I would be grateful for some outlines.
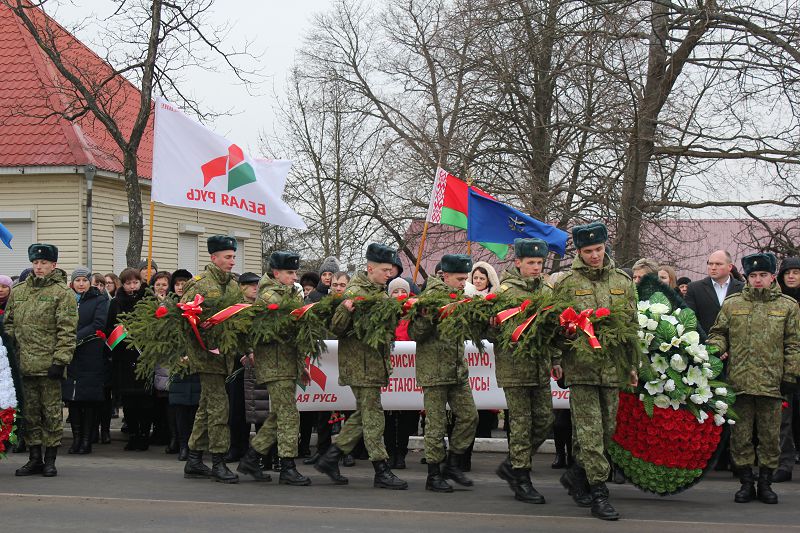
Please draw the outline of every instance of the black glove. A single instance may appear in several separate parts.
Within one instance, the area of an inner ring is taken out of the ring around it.
[[[58,381],[64,379],[64,365],[60,365],[53,363],[49,368],[47,372],[47,378]]]

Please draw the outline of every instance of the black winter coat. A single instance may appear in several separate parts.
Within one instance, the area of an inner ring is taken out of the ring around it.
[[[62,399],[67,401],[99,402],[105,400],[104,389],[106,381],[106,360],[107,356],[103,340],[97,337],[91,340],[86,340],[96,335],[96,331],[105,331],[109,304],[107,297],[94,287],[90,287],[78,300],[77,346],[71,362],[67,367],[66,380],[62,381]]]
[[[269,397],[267,385],[256,385],[256,374],[253,367],[248,365],[244,370],[245,419],[248,424],[263,424],[268,416],[269,412]]]
[[[199,403],[201,388],[199,374],[190,374],[182,377],[173,376],[169,386],[169,405],[197,406]]]
[[[112,368],[112,386],[115,392],[121,396],[152,396],[152,378],[147,381],[137,378],[135,374],[136,365],[139,355],[137,350],[123,341],[111,352]],[[136,303],[144,297],[145,291],[145,285],[134,295],[128,295],[124,289],[120,288],[110,303],[106,329],[106,335],[110,335],[111,332],[118,323],[118,315],[132,311]]]

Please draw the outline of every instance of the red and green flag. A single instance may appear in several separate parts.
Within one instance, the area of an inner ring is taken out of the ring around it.
[[[108,337],[106,343],[108,347],[112,350],[121,342],[128,336],[128,332],[122,324],[118,324],[113,330]]]
[[[433,223],[449,225],[467,230],[468,226],[468,193],[471,189],[476,193],[489,198],[494,198],[476,187],[470,185],[438,167],[433,187],[426,221]],[[509,251],[507,244],[481,242],[480,244],[503,260]]]

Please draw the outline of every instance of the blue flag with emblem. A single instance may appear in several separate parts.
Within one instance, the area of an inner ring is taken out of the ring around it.
[[[0,222],[0,240],[10,249],[12,249],[11,242],[13,236],[9,230]]]
[[[500,243],[511,244],[516,238],[539,238],[547,242],[550,250],[565,256],[566,244],[569,236],[567,232],[538,220],[496,200],[479,195],[470,190],[468,198],[468,211],[469,221],[467,231],[467,238],[471,241]]]

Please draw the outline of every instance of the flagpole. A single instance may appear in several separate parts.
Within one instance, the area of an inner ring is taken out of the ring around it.
[[[152,249],[153,239],[154,217],[154,201],[150,200],[149,221],[149,228],[148,247],[147,266],[147,270],[146,283],[150,283],[149,282],[151,278],[152,262]],[[152,189],[151,192],[152,195]]]
[[[421,260],[422,255],[427,235],[429,224],[426,213],[426,219],[423,228],[423,230],[415,264],[415,268],[412,280],[415,285],[420,266]],[[437,164],[434,179],[434,186],[436,183],[436,172],[437,174],[441,165],[441,152]]]

